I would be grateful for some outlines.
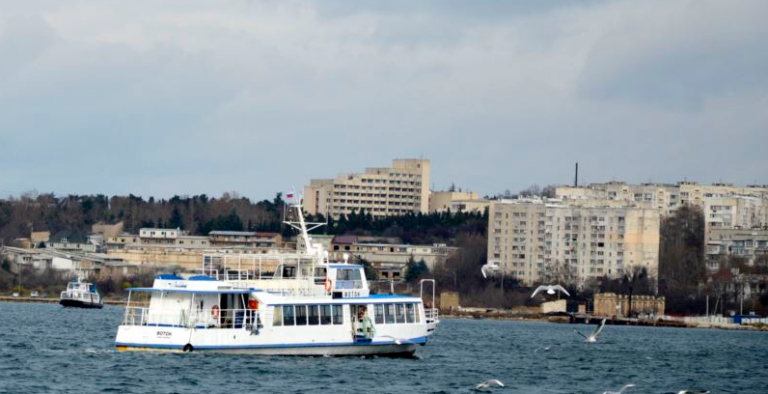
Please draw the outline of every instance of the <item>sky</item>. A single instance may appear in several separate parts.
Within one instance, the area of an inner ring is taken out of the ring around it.
[[[574,162],[579,162],[581,183],[620,180],[634,183],[691,181],[768,185],[768,1],[652,0],[645,1],[339,0],[310,1],[182,0],[78,0],[22,1],[0,0],[0,199],[32,190],[60,195],[93,193],[165,197],[231,191],[255,199],[271,198],[276,192],[299,188],[313,180],[389,165],[394,158],[430,158],[433,190],[444,190],[452,184],[484,194],[523,190],[529,186],[573,183]]]

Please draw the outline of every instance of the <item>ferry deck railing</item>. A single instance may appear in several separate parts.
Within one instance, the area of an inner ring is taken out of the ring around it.
[[[420,297],[424,303],[425,320],[427,324],[435,324],[439,322],[439,313],[437,308],[435,308],[436,296],[436,284],[434,279],[423,279],[419,282],[420,288]],[[424,290],[425,284],[431,284],[432,288],[432,295],[431,303],[426,302],[424,299]]]
[[[438,309],[434,308],[425,308],[425,322],[428,324],[439,322],[439,314]]]
[[[203,329],[244,329],[251,330],[262,327],[265,319],[272,319],[272,314],[265,311],[246,309],[229,309],[219,310],[215,314],[208,310],[189,313],[185,310],[163,310],[151,311],[146,307],[127,307],[124,316],[122,325],[129,326],[142,326],[175,327]]]

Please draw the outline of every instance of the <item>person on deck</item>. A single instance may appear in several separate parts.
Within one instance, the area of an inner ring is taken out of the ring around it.
[[[370,339],[374,337],[375,333],[375,328],[367,312],[367,307],[362,307],[358,313],[357,335],[361,336],[366,339]]]

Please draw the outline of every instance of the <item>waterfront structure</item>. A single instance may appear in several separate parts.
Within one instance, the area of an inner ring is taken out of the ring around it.
[[[610,293],[598,293],[594,295],[593,306],[595,316],[612,317],[616,316],[621,317],[630,317],[629,295]],[[632,295],[631,311],[632,315],[643,314],[648,315],[663,316],[665,312],[665,296],[638,295]]]
[[[429,186],[431,166],[429,160],[419,159],[394,159],[391,167],[377,168],[368,168],[361,174],[342,174],[333,179],[312,179],[309,185],[304,188],[304,206],[307,214],[320,214],[337,219],[342,215],[364,211],[376,218],[390,216],[400,216],[409,212],[418,213],[426,213],[429,209]]]
[[[651,278],[658,278],[659,229],[660,215],[656,209],[634,207],[574,206],[563,204],[561,200],[519,199],[515,200],[501,200],[491,203],[489,210],[488,247],[488,260],[498,265],[504,273],[512,275],[530,285],[545,279],[563,283],[571,282],[581,285],[604,276],[619,278],[626,270],[644,267]]]
[[[449,247],[444,244],[422,245],[414,245],[398,243],[383,242],[379,240],[353,236],[337,236],[332,239],[330,252],[333,259],[342,260],[345,253],[354,260],[364,260],[370,262],[373,267],[384,278],[391,278],[398,279],[404,276],[407,263],[412,260],[418,262],[423,260],[429,269],[433,269],[438,264],[443,262],[459,249],[455,247]]]
[[[299,223],[291,225],[300,229],[306,248],[294,253],[283,253],[271,256],[257,255],[234,256],[228,255],[209,256],[202,261],[202,274],[185,278],[174,275],[161,275],[156,279],[152,288],[129,288],[128,302],[115,339],[117,350],[149,350],[187,352],[208,351],[281,355],[331,356],[336,355],[413,355],[417,345],[423,345],[439,324],[437,309],[425,306],[422,298],[406,295],[372,295],[362,265],[333,263],[320,245],[312,242],[301,212],[301,206],[297,204]],[[277,268],[264,276],[261,261],[266,257],[278,262]],[[432,287],[432,306],[435,302],[434,281],[429,281]],[[149,294],[149,300],[138,298],[143,294]]]

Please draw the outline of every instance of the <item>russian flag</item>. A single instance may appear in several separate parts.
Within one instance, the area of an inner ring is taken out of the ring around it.
[[[292,199],[294,198],[294,194],[291,192],[290,192],[285,195],[286,200],[287,199]]]

